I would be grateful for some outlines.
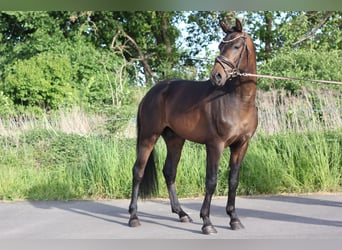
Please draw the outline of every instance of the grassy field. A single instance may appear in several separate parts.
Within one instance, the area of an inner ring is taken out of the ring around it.
[[[135,134],[126,130],[119,135],[108,133],[106,129],[106,118],[100,115],[90,116],[78,109],[68,112],[61,112],[54,117],[46,116],[39,120],[27,117],[20,120],[0,120],[0,148],[2,156],[0,158],[0,199],[6,200],[21,199],[44,200],[56,199],[60,200],[98,198],[129,198],[131,190],[131,171],[135,158],[135,138],[121,136]],[[257,133],[251,142],[242,167],[238,192],[240,195],[313,192],[341,192],[342,176],[342,147],[341,96],[326,92],[312,94],[304,90],[302,98],[287,97],[284,93],[268,93],[258,99],[260,121]],[[178,192],[181,197],[200,196],[204,193],[205,163],[205,149],[203,145],[187,142],[183,150],[177,177]],[[229,151],[225,150],[221,162],[216,195],[227,195],[227,178]],[[161,170],[166,154],[165,145],[161,139],[157,144],[159,176],[159,197],[168,197]]]

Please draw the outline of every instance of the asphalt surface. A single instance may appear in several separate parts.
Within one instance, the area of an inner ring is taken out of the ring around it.
[[[150,200],[138,202],[139,216],[142,225],[137,228],[129,228],[127,224],[129,217],[128,211],[129,200],[108,200],[74,201],[63,202],[57,201],[30,201],[0,202],[0,239],[328,239],[342,239],[342,194],[329,195],[279,196],[255,197],[238,197],[236,201],[237,211],[246,229],[234,231],[229,228],[229,219],[225,212],[226,198],[214,198],[211,207],[211,219],[218,232],[214,235],[203,235],[201,231],[202,221],[199,216],[199,212],[203,199],[181,199],[183,209],[193,218],[193,223],[181,223],[175,214],[172,214],[168,200]]]

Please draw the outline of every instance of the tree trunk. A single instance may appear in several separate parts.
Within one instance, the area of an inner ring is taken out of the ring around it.
[[[272,43],[272,13],[268,11],[265,11],[265,21],[266,25],[265,40],[265,55],[266,59],[269,59],[271,55],[272,49],[271,45]]]
[[[167,12],[159,11],[157,11],[156,14],[157,16],[160,21],[160,26],[161,30],[156,32],[160,33],[157,35],[156,33],[155,35],[157,39],[157,43],[158,45],[162,44],[165,45],[166,49],[166,54],[168,57],[171,56],[172,52],[172,47],[170,39],[168,35],[169,25],[170,20]]]

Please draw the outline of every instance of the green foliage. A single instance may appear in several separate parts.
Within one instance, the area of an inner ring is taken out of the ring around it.
[[[39,129],[35,130],[31,130],[23,134],[19,138],[19,144],[31,149],[33,153],[33,157],[37,168],[53,168],[65,165],[69,165],[74,166],[80,164],[84,160],[86,147],[87,145],[85,138],[78,135],[72,134],[66,134],[58,132],[59,133],[43,129]]]
[[[341,19],[342,13],[339,11],[303,11],[295,12],[291,11],[289,12],[283,13],[283,21],[279,26],[278,30],[281,41],[277,43],[282,47],[293,48],[302,48],[323,50],[340,50],[342,47],[342,41],[341,37],[342,33],[341,29],[342,23]]]
[[[320,50],[296,49],[297,50],[283,49],[275,56],[266,63],[261,64],[258,69],[258,73],[268,75],[292,77],[299,78],[308,79],[342,81],[342,74],[340,69],[342,68],[341,53],[335,50],[328,51]],[[260,78],[258,81],[258,85],[262,90],[277,89],[285,89],[293,93],[296,92],[304,86],[310,86],[319,85],[306,81],[298,81],[266,79]]]
[[[0,110],[0,116],[9,116],[13,115],[14,105],[12,100],[6,95],[1,91],[0,92],[0,105],[1,109]]]
[[[0,84],[0,91],[11,100],[15,109],[20,113],[29,111],[37,113],[36,109],[56,109],[77,104],[91,110],[99,109],[107,105],[120,105],[128,94],[125,87],[127,85],[128,79],[126,71],[128,67],[122,67],[126,64],[124,56],[114,53],[109,48],[92,43],[92,26],[87,23],[88,14],[81,13],[75,17],[71,12],[0,12],[0,18],[2,22],[0,28],[6,35],[1,37],[0,50],[4,52],[0,58],[1,63]]]
[[[103,46],[108,48],[114,45],[121,46],[125,45],[123,53],[128,62],[132,62],[134,66],[138,69],[141,74],[136,75],[136,71],[131,68],[128,71],[132,80],[140,85],[150,85],[154,82],[160,79],[169,77],[161,66],[161,62],[167,63],[171,68],[178,64],[179,56],[179,52],[176,44],[176,40],[179,36],[180,32],[176,24],[177,19],[182,17],[182,13],[176,12],[151,11],[121,12],[95,11],[88,17],[94,25],[94,29],[91,29],[90,34],[92,38],[91,40],[99,46]]]
[[[281,11],[258,11],[254,12],[247,12],[246,15],[247,16],[246,23],[248,33],[250,34],[255,44],[257,53],[257,60],[260,61],[268,60],[274,53],[279,47],[279,43],[283,41],[279,41],[280,35],[279,25],[283,22],[282,17]],[[267,51],[266,47],[268,45],[272,51]],[[269,27],[267,22],[268,18],[271,22]],[[276,20],[280,20],[277,23]],[[283,39],[287,39],[285,36]]]
[[[5,94],[11,98],[16,105],[31,106],[36,106],[47,109],[55,109],[64,104],[68,103],[68,104],[72,103],[73,93],[72,85],[73,71],[70,59],[65,56],[57,56],[56,54],[48,53],[42,53],[29,59],[19,60],[7,68],[5,74],[3,88]]]
[[[1,11],[0,16],[0,88],[1,94],[0,101],[6,107],[0,111],[4,115],[29,112],[42,113],[42,109],[55,110],[62,106],[67,107],[75,104],[89,110],[96,111],[114,107],[118,111],[122,105],[135,105],[130,97],[134,91],[131,86],[146,86],[165,78],[207,79],[213,60],[195,60],[196,56],[211,58],[213,53],[208,49],[213,41],[219,41],[223,35],[218,23],[222,18],[233,26],[235,16],[243,17],[246,31],[251,34],[256,45],[260,72],[299,77],[340,80],[340,76],[341,22],[341,11],[297,11],[221,12],[211,11],[171,12],[149,11],[128,12],[98,11]],[[260,86],[265,90],[270,85],[295,91],[304,83],[297,82],[270,83],[261,79]],[[189,34],[185,37],[180,37],[184,29]],[[272,47],[270,51],[266,50],[266,44]]]
[[[341,17],[342,13],[339,11],[289,11],[285,12],[281,11],[257,11],[255,12],[249,12],[245,13],[246,17],[246,29],[252,37],[255,43],[257,52],[257,60],[260,62],[271,59],[284,49],[290,50],[297,49],[306,49],[310,50],[317,49],[321,51],[338,50],[342,49],[341,36]]]
[[[73,180],[69,174],[72,167],[78,168],[84,160],[86,148],[87,144],[83,137],[53,132],[53,131],[37,129],[28,131],[18,137],[1,137],[0,144],[2,151],[5,155],[0,161],[1,170],[0,173],[0,199],[20,199],[24,198],[29,199],[70,199],[79,197],[77,184]]]
[[[121,72],[121,66],[125,63],[124,58],[121,58],[107,49],[96,49],[94,46],[83,41],[75,41],[74,43],[68,44],[64,47],[60,48],[57,53],[66,53],[72,62],[73,72],[74,72],[73,85],[76,91],[75,94],[75,99],[79,105],[83,106],[91,110],[98,110],[103,109],[103,106],[110,105],[116,105],[120,106],[123,101],[127,96],[129,89],[125,87],[128,83],[127,77],[125,71]]]

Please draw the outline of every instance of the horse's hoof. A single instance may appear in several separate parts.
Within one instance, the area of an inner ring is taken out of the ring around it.
[[[128,224],[129,224],[130,227],[137,227],[141,225],[139,219],[135,218],[136,219],[130,219]]]
[[[209,235],[212,234],[216,234],[217,232],[217,231],[214,226],[210,225],[206,226],[203,226],[202,229],[203,234]]]
[[[243,224],[239,221],[232,221],[234,222],[230,222],[230,226],[232,230],[237,230],[244,229],[244,228]]]
[[[193,221],[190,216],[186,215],[181,217],[180,218],[180,222],[185,223],[193,222]]]

